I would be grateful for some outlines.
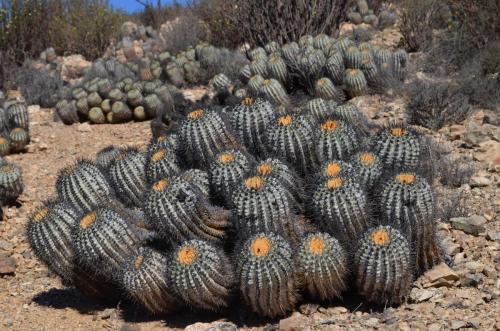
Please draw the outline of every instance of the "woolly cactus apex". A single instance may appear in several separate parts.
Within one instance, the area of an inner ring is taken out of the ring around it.
[[[221,73],[216,75],[212,78],[211,83],[214,87],[216,91],[221,92],[223,92],[228,91],[229,87],[234,84],[233,83],[225,74]]]
[[[334,177],[320,182],[316,187],[311,198],[311,210],[316,220],[323,230],[333,235],[346,242],[356,240],[366,229],[368,225],[368,211],[369,209],[365,193],[357,182],[351,179],[346,179],[339,177]]]
[[[316,97],[321,98],[327,100],[343,101],[345,98],[344,92],[340,89],[335,86],[329,78],[324,77],[316,81],[315,86],[315,93]]]
[[[316,137],[314,126],[312,121],[306,116],[292,114],[282,116],[274,120],[266,132],[266,136],[268,147],[273,155],[284,160],[294,166],[297,171],[302,174],[313,172],[317,163],[317,159],[315,151],[316,145],[315,141]]]
[[[253,160],[252,156],[249,155],[240,150],[232,149],[227,149],[218,153],[214,158],[210,165],[208,173],[209,173],[210,186],[215,195],[227,204],[231,203],[231,197],[236,185],[240,183],[243,178],[250,170]]]
[[[271,318],[284,315],[289,311],[293,310],[298,299],[296,288],[297,284],[296,275],[293,264],[291,247],[280,235],[260,233],[249,238],[241,247],[236,258],[236,275],[239,280],[239,288],[243,299],[253,312]]]
[[[15,128],[10,131],[9,135],[11,147],[11,151],[14,152],[19,152],[23,151],[28,144],[30,140],[29,134],[28,133],[25,129],[21,128]]]
[[[150,148],[148,152],[145,169],[147,181],[150,183],[154,182],[162,178],[174,176],[180,172],[180,169],[175,151],[175,150],[165,147],[160,147],[156,148]]]
[[[338,160],[326,160],[320,166],[316,175],[317,183],[321,183],[327,180],[338,177],[343,179],[347,179],[352,178],[355,174],[355,170],[352,164],[344,161]]]
[[[111,209],[101,207],[83,215],[79,219],[77,224],[73,229],[73,245],[77,263],[109,279],[116,277],[118,271],[122,270],[128,258],[136,253],[142,241],[139,232],[130,225],[130,220],[124,218],[124,215]]]
[[[173,312],[178,305],[178,300],[172,292],[172,287],[166,278],[168,271],[168,258],[161,253],[148,247],[142,247],[138,249],[137,253],[129,257],[125,265],[123,273],[120,278],[120,283],[130,297],[144,306],[150,312],[156,314]]]
[[[296,203],[291,192],[287,191],[277,178],[270,177],[253,176],[255,177],[248,177],[241,181],[234,192],[232,204],[233,208],[233,217],[237,233],[243,237],[260,232],[271,232],[280,233],[286,235],[293,235],[292,223],[291,219],[293,214]]]
[[[398,228],[404,229],[411,241],[415,246],[417,272],[420,274],[424,272],[441,261],[441,253],[436,235],[436,231],[434,219],[434,201],[431,188],[425,179],[418,175],[412,172],[399,172],[385,183],[380,194],[380,202],[383,221],[387,224],[394,225]]]
[[[147,115],[145,110],[143,106],[138,106],[134,108],[133,112],[133,116],[136,121],[143,121],[147,119]]]
[[[372,140],[372,144],[375,152],[379,157],[384,165],[392,167],[416,167],[423,152],[424,147],[424,143],[421,135],[409,127],[401,123],[391,123],[391,124],[382,129]]]
[[[282,84],[286,84],[288,80],[288,74],[287,67],[285,62],[277,53],[271,55],[268,61],[267,66],[267,71],[270,77],[274,78],[282,83]]]
[[[217,311],[228,306],[234,282],[234,274],[231,263],[222,250],[208,243],[201,240],[191,240],[183,243],[172,254],[168,270],[168,278],[176,294],[187,304],[200,309]]]
[[[265,47],[264,47],[266,51],[269,55],[273,53],[281,51],[280,50],[280,46],[277,42],[273,41],[272,41],[267,44],[266,43]]]
[[[252,76],[252,72],[249,65],[247,64],[241,68],[239,75],[240,76],[240,80],[244,83],[248,83],[248,82]]]
[[[188,164],[203,167],[207,167],[212,158],[222,149],[237,146],[237,142],[235,137],[231,131],[223,116],[218,112],[214,110],[200,108],[192,111],[188,114],[186,118],[180,125],[178,132],[179,140],[183,141],[182,152]]]
[[[252,75],[260,75],[264,77],[266,77],[268,73],[267,66],[267,57],[266,55],[266,59],[260,58],[256,60],[251,61],[249,65]]]
[[[267,54],[264,48],[260,47],[258,47],[248,51],[248,56],[250,60],[256,60],[263,59],[267,59]]]
[[[344,58],[345,66],[346,68],[359,69],[361,68],[362,60],[362,55],[358,48],[355,46],[349,46],[345,51]]]
[[[164,106],[162,102],[159,97],[155,94],[149,94],[151,95],[147,95],[144,99],[144,109],[146,110],[146,114],[148,118],[153,118],[160,114]]]
[[[343,58],[341,52],[334,48],[334,52],[329,56],[325,64],[325,68],[327,76],[334,82],[337,84],[341,84],[343,81],[343,77],[345,69]]]
[[[129,206],[141,207],[145,192],[147,183],[145,170],[146,168],[146,157],[136,149],[132,148],[126,148],[121,151],[120,155],[116,157],[114,161],[109,168],[108,173],[110,182],[115,191],[118,198],[125,204]]]
[[[318,297],[322,300],[332,300],[336,298],[340,298],[342,293],[346,290],[347,286],[348,266],[348,254],[335,238],[326,233],[312,233],[303,238],[299,250],[296,262],[299,274],[304,287],[312,297]]]
[[[321,98],[316,98],[308,101],[305,106],[305,110],[307,115],[308,115],[313,119],[317,121],[320,121],[324,119],[330,115],[332,110],[328,102],[325,100]]]
[[[208,172],[203,171],[199,169],[188,169],[180,174],[181,178],[197,188],[202,192],[204,196],[208,198],[210,195],[210,187],[209,176]]]
[[[399,81],[404,81],[406,77],[408,72],[408,68],[409,60],[408,55],[404,49],[399,49],[393,53],[393,67],[394,73],[396,77]]]
[[[227,113],[230,121],[236,133],[240,138],[248,150],[256,154],[264,155],[266,151],[266,147],[264,139],[265,133],[270,123],[274,117],[274,111],[271,103],[266,100],[259,98],[256,99],[249,97],[242,99],[240,104],[236,105],[232,110]]]
[[[56,181],[56,189],[60,199],[69,203],[77,210],[81,212],[87,212],[105,203],[113,193],[112,189],[104,175],[98,167],[93,162],[86,160],[80,160],[74,164],[66,167],[61,170]]]
[[[0,156],[4,156],[10,154],[11,149],[11,145],[9,139],[5,137],[0,136]]]
[[[382,305],[400,304],[409,293],[413,279],[413,274],[410,247],[407,241],[399,231],[389,226],[378,226],[367,231],[359,241],[357,250],[354,256],[354,268],[358,290],[368,301]]]
[[[374,153],[366,151],[361,151],[352,157],[351,161],[354,166],[356,173],[356,178],[366,189],[371,190],[378,181],[382,175],[383,168],[380,160],[378,156]]]
[[[149,228],[155,229],[159,235],[165,238],[171,238],[176,241],[180,242],[186,240],[198,238],[209,241],[216,242],[222,241],[226,236],[225,231],[229,224],[228,216],[226,212],[211,206],[201,192],[192,184],[180,177],[175,177],[168,179],[162,179],[154,183],[146,196],[144,206],[144,210],[149,224]]]
[[[268,177],[271,177],[277,179],[283,187],[293,195],[294,199],[298,202],[297,207],[299,210],[299,212],[302,212],[301,204],[303,199],[304,193],[302,187],[302,181],[300,177],[287,165],[278,159],[272,158],[268,158],[261,161],[255,166],[255,174],[265,179]]]
[[[250,78],[248,81],[248,87],[251,93],[256,94],[258,94],[261,88],[264,81],[264,78],[260,75],[257,74],[250,77]]]
[[[118,147],[111,145],[100,150],[96,155],[96,165],[103,169],[107,171],[107,170],[114,160],[121,154],[121,150]]]
[[[23,129],[28,130],[29,126],[28,110],[25,102],[15,102],[7,107],[6,112],[7,110],[7,117],[11,127],[18,127]]]
[[[18,196],[22,194],[24,188],[22,178],[22,173],[19,167],[13,164],[6,163],[0,167],[0,200],[3,204],[12,202],[16,200]]]
[[[297,61],[296,59],[299,53],[300,53],[300,49],[299,45],[295,42],[291,42],[291,43],[284,44],[281,49],[281,53],[284,59],[289,63],[294,63]]]
[[[278,80],[272,79],[267,79],[262,82],[259,92],[261,94],[276,104],[280,104],[284,105],[288,104],[289,100],[289,96],[288,96],[286,91],[283,87]]]
[[[69,102],[66,100],[60,100],[56,105],[56,112],[59,118],[64,124],[69,125],[79,122],[79,118],[77,112],[76,104],[74,100]]]
[[[354,153],[357,149],[360,143],[360,138],[353,127],[347,122],[341,120],[337,120],[332,118],[328,118],[319,124],[319,133],[317,143],[317,152],[319,160],[322,162],[326,160],[337,159],[345,159]]]
[[[78,213],[68,204],[61,202],[48,202],[41,208],[36,211],[30,218],[27,225],[27,239],[32,249],[39,260],[46,264],[50,271],[62,278],[67,283],[71,283],[74,266],[73,259],[74,256],[72,246],[73,241],[71,235],[72,228],[78,223]]]
[[[113,103],[111,110],[112,111],[107,114],[107,118],[110,123],[119,123],[131,120],[133,115],[132,112],[126,103],[119,101]]]
[[[347,69],[344,74],[344,82],[345,88],[350,97],[355,97],[360,96],[366,93],[367,89],[367,82],[365,77],[362,71],[358,69]]]

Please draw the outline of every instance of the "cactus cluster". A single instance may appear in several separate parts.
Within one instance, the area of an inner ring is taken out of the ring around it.
[[[369,25],[373,28],[377,28],[382,29],[389,27],[395,24],[396,20],[396,15],[394,9],[389,6],[384,6],[379,10],[378,15],[375,15],[374,10],[370,9],[369,5],[367,0],[357,0],[347,15],[348,20],[352,23],[358,25],[363,23]]]
[[[4,156],[10,154],[22,152],[30,142],[29,127],[29,121],[27,105],[24,99],[18,91],[12,90],[13,91],[8,91],[6,100],[0,99],[0,156]]]

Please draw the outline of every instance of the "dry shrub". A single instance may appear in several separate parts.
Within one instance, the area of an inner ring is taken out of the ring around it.
[[[401,3],[401,12],[399,29],[403,37],[403,42],[406,49],[411,52],[428,49],[428,47],[432,45],[433,35],[433,29],[436,24],[436,18],[439,17],[440,9],[443,5],[442,0],[403,0]]]
[[[16,87],[19,88],[23,96],[29,104],[36,104],[42,107],[47,108],[55,106],[55,105],[58,100],[59,91],[62,86],[62,81],[53,75],[48,70],[42,69],[43,70],[34,69],[28,65],[16,71],[15,82]]]
[[[206,37],[206,29],[201,20],[190,12],[186,11],[183,15],[178,17],[174,20],[167,22],[168,29],[162,30],[162,35],[165,40],[165,49],[174,54],[184,50],[191,46],[193,47]]]

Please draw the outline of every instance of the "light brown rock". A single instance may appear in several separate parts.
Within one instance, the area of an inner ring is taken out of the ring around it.
[[[81,77],[83,70],[91,66],[92,63],[88,61],[81,55],[77,54],[78,55],[72,55],[62,58],[61,73],[61,78],[65,81],[67,81]]]

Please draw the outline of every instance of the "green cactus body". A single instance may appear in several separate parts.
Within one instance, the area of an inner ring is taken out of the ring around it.
[[[375,63],[379,66],[383,63],[391,63],[392,58],[392,54],[390,50],[385,48],[379,47],[377,48],[373,48],[374,56]]]
[[[241,182],[244,177],[250,170],[254,159],[249,155],[240,150],[232,149],[227,149],[220,152],[216,155],[211,163],[208,171],[211,189],[215,196],[221,199],[227,204],[231,203],[232,194],[237,184],[241,183]]]
[[[272,41],[267,44],[266,43],[265,47],[264,47],[268,55],[273,54],[271,53],[279,52],[280,50],[280,46],[277,42],[273,41]]]
[[[340,120],[336,120],[330,117],[319,124],[319,131],[316,151],[317,149],[318,159],[322,162],[326,160],[337,159],[346,159],[355,152],[360,144],[360,140],[354,128],[347,122]]]
[[[9,140],[8,137],[4,137],[0,136],[0,156],[4,156],[10,154],[11,149],[11,145]]]
[[[222,210],[209,205],[202,193],[196,187],[180,177],[173,177],[169,179],[161,179],[153,184],[146,196],[144,204],[144,211],[147,217],[147,221],[150,225],[149,228],[153,228],[162,238],[171,238],[175,241],[179,242],[186,240],[199,238],[205,240],[215,242],[220,242],[224,239],[226,235],[225,231],[229,224],[228,215]]]
[[[381,162],[379,158],[375,153],[366,151],[361,151],[355,155],[351,158],[351,162],[354,166],[356,173],[356,177],[360,184],[364,186],[367,190],[371,190],[377,182],[378,182],[382,175],[383,167]]]
[[[73,98],[73,99],[77,100],[81,98],[86,98],[88,94],[88,93],[80,87],[77,87],[72,90],[71,94]]]
[[[297,278],[293,263],[291,246],[281,236],[273,234],[268,234],[260,233],[249,238],[241,247],[236,258],[236,275],[239,282],[239,290],[244,301],[252,311],[260,315],[273,318],[279,316],[285,315],[289,311],[293,310],[298,299],[296,292],[297,282]]]
[[[300,49],[299,45],[295,42],[291,42],[291,43],[284,44],[281,49],[281,53],[286,62],[291,63],[295,63],[298,55],[300,51]]]
[[[332,110],[328,102],[325,100],[321,98],[317,98],[309,100],[305,106],[305,110],[308,115],[314,120],[317,121],[321,121],[325,119],[327,117],[331,115]]]
[[[314,37],[310,35],[304,35],[299,38],[298,45],[300,48],[305,49],[303,48],[313,47],[314,43]]]
[[[313,43],[313,47],[322,51],[325,52],[330,44],[330,38],[325,34],[321,33],[314,37]]]
[[[88,116],[88,113],[91,107],[89,105],[86,96],[85,98],[81,98],[76,101],[76,108],[78,112],[79,113],[85,116]]]
[[[424,144],[421,136],[417,132],[402,124],[394,123],[382,129],[372,140],[372,144],[375,152],[381,160],[384,165],[391,167],[415,167],[418,165],[420,158],[423,153]]]
[[[221,73],[216,75],[212,78],[211,82],[217,92],[223,92],[228,91],[229,87],[233,84],[229,78],[225,75],[225,74]]]
[[[341,53],[344,58],[346,53],[346,52],[349,47],[354,46],[355,46],[354,42],[350,39],[346,37],[342,37],[337,40],[336,46]]]
[[[355,97],[360,96],[366,93],[367,89],[367,82],[365,77],[362,71],[358,69],[347,69],[344,74],[344,84],[346,89],[348,93],[351,97]]]
[[[134,108],[133,112],[133,116],[136,121],[143,121],[147,119],[147,116],[146,111],[143,106],[138,106]]]
[[[331,54],[327,60],[325,64],[325,66],[326,72],[328,76],[334,83],[341,84],[343,81],[343,77],[345,69],[345,68],[342,55],[340,51],[335,51],[335,53]]]
[[[77,113],[76,102],[74,101],[69,102],[65,100],[62,100],[56,104],[56,111],[58,116],[64,124],[69,125],[79,122],[78,114]]]
[[[252,75],[260,75],[264,77],[266,77],[268,73],[267,66],[267,57],[266,55],[266,59],[261,59],[253,60],[249,65]]]
[[[289,97],[286,91],[278,80],[272,79],[267,79],[263,81],[259,91],[260,93],[273,102],[277,104],[285,105],[289,103]]]
[[[348,242],[355,240],[365,231],[368,225],[368,204],[365,193],[357,182],[348,178],[334,177],[320,182],[316,187],[311,198],[311,209],[318,224],[328,233],[336,236],[343,241]]]
[[[164,70],[167,77],[170,83],[177,87],[181,87],[184,83],[184,74],[180,67],[176,64],[172,62],[166,66]]]
[[[88,115],[91,122],[95,124],[103,124],[106,122],[106,118],[101,108],[97,107],[92,107],[94,108],[91,108]]]
[[[332,115],[352,125],[357,125],[364,120],[358,108],[355,104],[347,102],[347,103],[333,107]]]
[[[264,48],[260,47],[258,47],[248,51],[248,55],[250,59],[250,60],[254,61],[255,60],[263,60],[267,59],[267,54]]]
[[[144,99],[144,108],[146,112],[147,118],[154,118],[159,114],[160,114],[163,107],[164,107],[162,102],[159,97],[155,94],[149,94],[151,95],[147,95]]]
[[[270,56],[267,65],[267,71],[270,77],[275,79],[279,81],[283,84],[286,84],[288,80],[288,74],[287,67],[285,61],[279,56],[280,55],[275,53]]]
[[[400,172],[388,180],[383,187],[380,193],[382,218],[385,223],[404,230],[415,247],[416,263],[416,268],[419,275],[441,262],[441,254],[436,234],[436,228],[434,218],[434,201],[431,188],[425,179],[411,172]]]
[[[254,75],[252,76],[251,76],[248,82],[248,87],[252,94],[257,94],[259,93],[261,88],[264,81],[264,78],[260,75]]]
[[[109,176],[109,180],[117,196],[122,202],[128,206],[141,207],[145,192],[147,183],[145,170],[146,168],[146,159],[144,155],[137,150],[132,148],[128,148],[122,150],[119,156],[117,156],[109,168],[108,172]]]
[[[330,79],[326,77],[324,77],[315,82],[315,91],[316,97],[321,98],[327,100],[334,100],[339,102],[344,100],[345,98],[344,92],[340,89],[336,87]]]
[[[127,94],[127,101],[132,107],[138,106],[143,104],[143,97],[142,92],[136,89],[131,89]]]
[[[23,151],[28,144],[30,140],[29,134],[25,129],[21,128],[15,128],[10,131],[9,136],[11,147],[11,152],[19,152]]]
[[[408,68],[409,60],[408,55],[404,49],[399,49],[393,53],[393,63],[394,73],[396,77],[399,81],[404,81],[406,77],[408,72]]]
[[[347,17],[351,23],[356,24],[361,24],[363,21],[363,19],[360,13],[351,11],[352,12],[348,13]]]
[[[412,262],[410,248],[408,242],[397,229],[387,226],[378,226],[367,231],[358,242],[358,247],[354,256],[354,269],[358,291],[369,301],[381,305],[401,303],[409,293],[413,279]]]
[[[96,92],[91,92],[87,97],[88,106],[91,107],[96,107],[100,105],[102,101],[102,99],[98,93]]]
[[[23,129],[28,130],[29,126],[29,122],[27,106],[24,102],[15,102],[6,108],[7,113],[7,117],[11,127],[18,127]]]
[[[341,297],[341,294],[347,289],[348,263],[348,254],[335,238],[326,233],[311,233],[302,239],[299,250],[297,255],[296,262],[302,285],[307,292],[313,297],[323,300],[332,300]]]
[[[222,250],[206,242],[199,240],[190,240],[181,244],[173,253],[170,260],[167,277],[175,293],[188,305],[197,308],[216,311],[228,306],[231,295],[234,282],[234,272],[231,264]]]
[[[0,201],[3,204],[10,203],[14,201],[23,193],[24,187],[22,177],[22,173],[20,168],[13,164],[6,163],[0,167]]]
[[[86,160],[80,160],[74,164],[66,167],[61,170],[56,181],[56,189],[60,199],[67,202],[76,209],[81,212],[87,212],[95,208],[104,204],[110,197],[113,193],[112,189],[104,175],[98,167],[93,162]]]
[[[379,72],[377,65],[371,60],[367,58],[368,59],[364,59],[361,66],[361,70],[366,78],[367,84],[373,87],[378,87],[380,81]]]
[[[124,269],[120,277],[120,281],[121,285],[132,299],[145,307],[150,312],[154,314],[170,313],[175,310],[178,305],[178,300],[173,293],[172,286],[168,281],[166,277],[168,270],[168,257],[159,252],[147,247],[140,247],[136,253],[127,259]]]
[[[113,89],[113,85],[110,79],[102,79],[97,83],[98,87],[98,92],[100,96],[106,98],[109,96],[109,92]]]
[[[360,69],[362,64],[362,55],[358,48],[355,46],[351,46],[346,49],[344,56],[345,67],[348,68],[356,69]]]
[[[111,102],[123,101],[127,98],[126,97],[121,90],[117,89],[114,89],[109,92],[109,100],[110,98]]]
[[[189,165],[190,164],[206,168],[212,159],[218,152],[224,148],[235,147],[238,145],[235,137],[231,132],[224,116],[215,110],[205,109],[200,108],[192,111],[188,114],[185,120],[180,124],[179,131],[179,140],[184,142],[182,153]]]
[[[244,83],[248,83],[248,82],[252,76],[252,72],[249,65],[247,64],[243,66],[240,71],[240,80]]]
[[[126,103],[119,101],[118,102],[114,102],[111,109],[111,112],[107,114],[108,121],[111,123],[118,123],[125,122],[131,120],[133,115],[132,112]]]
[[[110,99],[106,99],[104,100],[103,100],[100,106],[100,107],[105,115],[111,111],[111,103]]]
[[[305,53],[300,60],[300,67],[303,72],[309,77],[317,78],[322,72],[323,68],[326,63],[326,58],[323,52],[317,49],[312,49],[309,53]]]
[[[108,168],[121,153],[122,151],[118,147],[111,145],[100,150],[96,155],[96,165],[102,169],[107,173]]]
[[[210,187],[209,176],[208,172],[198,169],[188,169],[178,175],[183,179],[200,190],[206,198],[210,198]]]

